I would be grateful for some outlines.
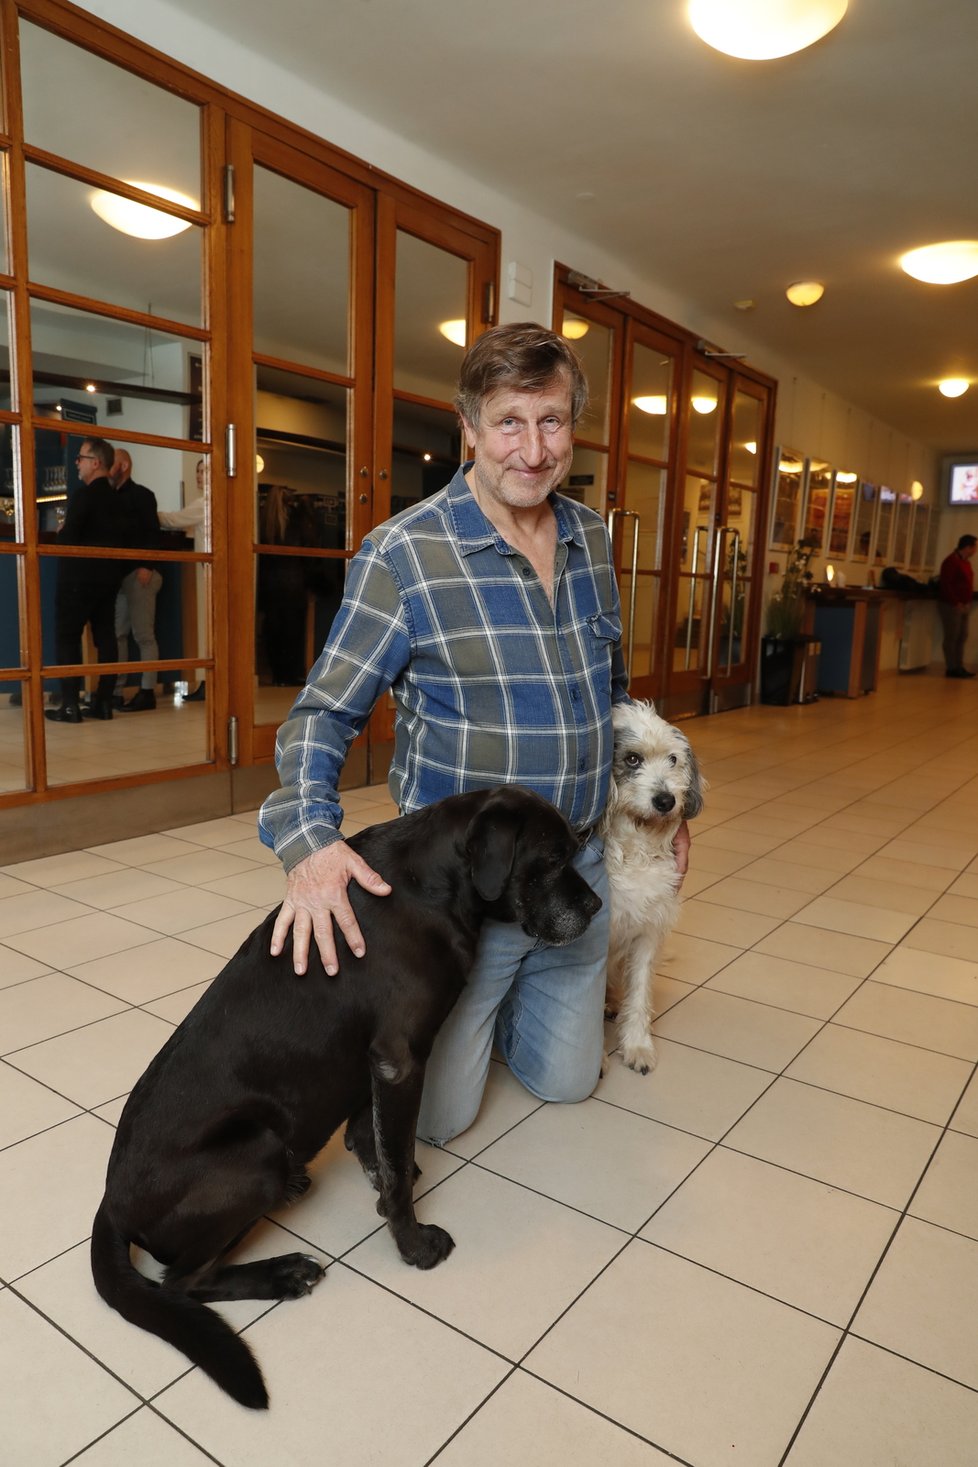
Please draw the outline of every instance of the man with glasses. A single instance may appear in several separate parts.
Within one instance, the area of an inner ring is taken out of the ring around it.
[[[59,663],[76,664],[82,661],[82,637],[86,624],[90,624],[100,663],[116,661],[115,604],[119,587],[128,568],[127,561],[87,557],[59,559],[55,603],[56,656]],[[117,496],[108,476],[114,457],[113,446],[98,437],[85,439],[75,460],[80,485],[69,494],[64,524],[57,537],[61,544],[83,546],[117,546],[126,542],[121,532]],[[45,717],[54,722],[80,725],[83,716],[80,704],[81,677],[73,676],[61,678],[61,708],[46,710]],[[115,673],[100,676],[88,716],[111,720]]]

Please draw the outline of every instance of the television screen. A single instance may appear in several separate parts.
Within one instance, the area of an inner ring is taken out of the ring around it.
[[[978,453],[964,458],[945,460],[946,501],[949,507],[978,506]]]

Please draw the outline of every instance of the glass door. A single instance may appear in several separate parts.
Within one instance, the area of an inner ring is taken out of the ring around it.
[[[724,377],[720,371],[697,365],[691,372],[684,395],[685,460],[681,494],[672,633],[670,640],[670,690],[682,700],[694,695],[689,711],[703,711],[698,707],[703,681],[710,678],[710,661],[715,652],[715,616],[721,551],[723,547],[721,508],[721,446],[727,394]]]
[[[251,572],[233,583],[230,714],[237,722],[239,756],[246,765],[272,755],[275,737],[322,646],[342,596],[346,563],[372,522],[372,470],[369,426],[373,365],[372,293],[373,199],[370,191],[283,144],[232,122],[230,150],[235,169],[234,206],[239,268],[232,281],[231,358],[237,378],[233,436],[227,447],[231,495],[232,563]]]

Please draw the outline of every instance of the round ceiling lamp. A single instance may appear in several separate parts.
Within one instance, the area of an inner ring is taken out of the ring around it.
[[[825,287],[822,283],[815,281],[800,281],[788,286],[785,293],[789,302],[798,307],[809,307],[818,302],[823,296]]]
[[[921,500],[924,494],[924,487],[920,480],[914,480],[911,485],[910,490],[910,497],[915,502]]]
[[[467,339],[467,328],[466,321],[462,319],[445,320],[439,325],[438,330],[447,340],[460,347],[465,348]]]
[[[96,190],[90,198],[91,208],[102,220],[121,232],[136,238],[155,240],[173,237],[192,227],[190,222],[143,204],[104,190]],[[165,200],[196,210],[199,206],[197,201],[182,193],[157,184],[133,180],[126,180],[131,186]]]
[[[962,378],[948,378],[939,382],[938,387],[941,394],[948,398],[959,398],[968,390],[970,383],[968,379]]]
[[[978,275],[978,240],[959,240],[943,242],[910,250],[899,257],[899,263],[904,272],[921,282],[941,285],[958,283]]]
[[[699,38],[714,49],[739,59],[764,60],[785,56],[807,48],[831,31],[846,13],[848,0],[689,0],[687,11],[689,22]]]
[[[703,395],[693,395],[690,399],[691,405],[696,412],[702,415],[706,415],[713,412],[717,407],[717,398]]]
[[[664,416],[667,411],[667,397],[663,395],[649,395],[639,396],[632,399],[633,405],[641,411],[649,415]]]
[[[857,473],[853,471],[837,471],[836,478],[837,483],[848,484],[855,483],[858,477]]]
[[[587,333],[589,329],[589,323],[583,319],[572,315],[565,315],[560,333],[564,338],[572,341],[582,339]]]

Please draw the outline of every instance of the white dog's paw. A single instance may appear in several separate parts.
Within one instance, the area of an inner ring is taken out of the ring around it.
[[[623,1044],[620,1052],[623,1063],[628,1067],[644,1075],[653,1071],[657,1063],[658,1056],[653,1042],[651,1038],[637,1044]]]

